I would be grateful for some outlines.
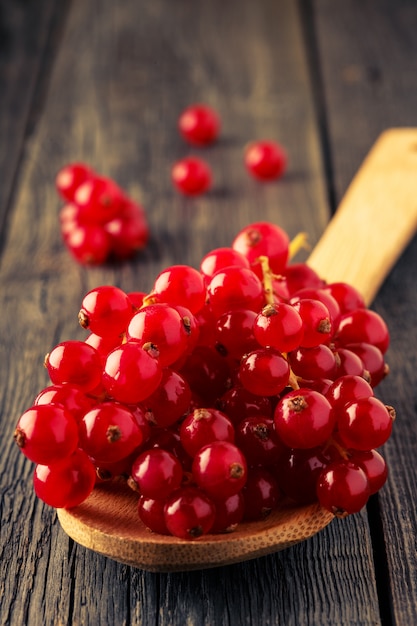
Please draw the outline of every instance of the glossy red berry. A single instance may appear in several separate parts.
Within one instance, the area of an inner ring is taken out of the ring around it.
[[[292,391],[283,396],[276,406],[274,417],[275,426],[278,434],[284,444],[291,448],[314,448],[324,443],[332,433],[336,420],[333,408],[327,399],[321,394],[311,389],[302,388]]]
[[[126,336],[127,340],[133,340],[139,342],[143,348],[147,344],[151,343],[157,352],[157,358],[161,367],[169,366],[179,359],[186,351],[188,347],[188,334],[187,329],[179,312],[174,308],[164,303],[159,303],[146,306],[134,314],[127,327]]]
[[[91,290],[84,296],[78,316],[78,319],[81,326],[100,336],[109,336],[122,334],[125,330],[133,314],[133,307],[131,301],[125,292],[119,288],[114,286],[100,286]]]
[[[244,160],[247,170],[257,179],[263,181],[273,180],[281,177],[287,169],[287,156],[282,146],[275,142],[266,140],[253,142],[248,145],[245,150]]]
[[[132,478],[138,486],[140,494],[146,497],[157,499],[165,498],[175,490],[180,487],[183,476],[183,469],[181,463],[175,455],[168,451],[161,448],[152,448],[141,453],[133,463],[131,474]]]
[[[189,196],[196,196],[204,193],[208,191],[212,184],[212,173],[208,164],[200,158],[190,156],[177,161],[172,168],[171,176],[174,187],[183,194]]]
[[[257,316],[255,320],[253,329],[255,337],[259,344],[265,347],[269,346],[276,349],[281,352],[289,352],[294,350],[300,346],[304,333],[303,321],[300,315],[291,305],[283,303],[267,304]]]
[[[179,131],[186,142],[197,146],[204,146],[213,143],[218,137],[220,130],[220,118],[213,108],[207,105],[198,103],[188,106],[181,114],[178,121],[178,125]]]
[[[63,384],[68,383],[77,385],[85,392],[91,391],[97,387],[101,381],[102,367],[102,363],[100,355],[94,347],[82,341],[71,340],[62,342],[56,346],[46,355],[44,363],[53,384]]]
[[[261,281],[252,270],[243,267],[231,266],[217,272],[211,279],[207,287],[207,293],[211,309],[216,317],[233,310],[239,309],[250,310],[258,312],[264,303],[264,289]]]
[[[177,372],[166,367],[162,372],[161,382],[155,391],[143,401],[143,406],[146,407],[147,420],[159,428],[165,428],[171,426],[180,420],[188,412],[191,402],[191,390],[187,380]]]
[[[271,472],[264,467],[250,468],[247,481],[242,491],[244,499],[244,519],[250,521],[266,519],[276,507],[280,498],[280,493],[277,481]]]
[[[79,218],[85,223],[103,224],[116,217],[122,210],[125,199],[124,194],[117,184],[110,178],[97,175],[88,179],[76,189],[74,201],[79,208]]]
[[[370,489],[367,477],[362,468],[355,464],[347,461],[336,461],[324,468],[319,477],[317,485],[317,495],[321,506],[328,510],[338,517],[344,517],[349,514],[359,512],[366,504],[370,495]]]
[[[263,396],[274,396],[278,394],[288,385],[290,373],[289,364],[282,354],[272,348],[264,348],[254,351],[243,357],[240,363],[239,372],[239,381],[251,393]]]
[[[349,459],[363,469],[367,477],[371,495],[377,492],[382,488],[386,481],[388,476],[388,467],[382,455],[377,450],[371,450],[367,451],[355,451]]]
[[[226,415],[220,411],[212,408],[198,408],[188,415],[181,424],[180,433],[181,442],[185,450],[193,458],[202,447],[214,441],[228,441],[233,443],[235,438],[235,433],[233,425]]]
[[[47,504],[56,508],[71,508],[79,505],[89,496],[93,489],[96,481],[96,472],[92,463],[85,452],[80,449],[76,449],[71,455],[59,460],[52,465],[42,465],[38,464],[35,469],[33,479],[34,489],[37,496]]]
[[[390,340],[388,328],[385,322],[379,314],[369,309],[357,309],[345,314],[340,318],[335,335],[335,339],[339,345],[345,346],[348,344],[352,344],[364,342],[372,345],[376,347],[384,354],[388,348]]]
[[[280,274],[284,272],[288,260],[289,252],[289,238],[286,232],[276,225],[266,222],[257,222],[249,225],[242,229],[236,236],[232,244],[232,248],[245,256],[248,260],[252,268],[262,280],[262,271],[259,259],[261,256],[267,257],[271,271],[275,274]]]
[[[395,414],[394,409],[385,405],[378,399],[372,396],[367,398],[361,398],[347,404],[341,409],[339,409],[337,414],[338,436],[345,446],[357,450],[368,450],[382,446],[387,440],[391,434]]]
[[[208,283],[214,274],[221,270],[231,266],[236,266],[250,268],[249,260],[238,251],[228,247],[224,247],[222,248],[218,248],[211,251],[204,256],[200,264],[200,270]]]
[[[184,306],[189,309],[192,314],[196,313],[204,306],[206,297],[204,279],[201,273],[192,267],[187,265],[173,265],[162,271],[156,278],[151,294],[157,302],[164,302],[172,306]]]
[[[212,500],[202,491],[194,487],[185,487],[178,490],[169,496],[165,504],[164,515],[166,525],[171,534],[182,539],[190,540],[194,540],[210,532],[215,520],[215,506]]]
[[[242,452],[233,443],[225,441],[216,441],[205,446],[198,451],[193,460],[192,471],[197,484],[205,491],[214,498],[223,499],[239,492],[243,487],[247,479],[247,465],[246,460]]]
[[[115,400],[129,404],[135,404],[144,400],[156,390],[162,378],[162,370],[156,359],[143,349],[139,343],[132,341],[123,344],[111,352],[106,359],[102,380],[104,386],[108,394]]]
[[[77,422],[70,412],[60,405],[44,404],[46,405],[36,405],[24,412],[17,422],[14,434],[15,442],[26,457],[37,464],[49,465],[71,455],[77,448],[79,439]]]
[[[97,405],[85,414],[80,424],[80,445],[97,464],[104,463],[113,463],[127,457],[142,444],[144,438],[141,430],[131,411],[122,405],[112,402],[104,402]]]
[[[155,499],[143,496],[140,496],[138,504],[138,514],[140,519],[148,529],[156,533],[164,535],[169,535],[170,533],[166,525],[164,515],[165,503],[165,499]]]
[[[93,171],[87,164],[74,162],[67,165],[60,169],[55,179],[56,188],[58,192],[64,200],[71,202],[73,201],[78,187],[91,177],[95,175]]]
[[[34,405],[44,405],[48,404],[61,406],[71,413],[78,423],[86,413],[95,405],[96,401],[85,393],[81,388],[72,384],[68,383],[49,386],[43,389],[35,398]]]

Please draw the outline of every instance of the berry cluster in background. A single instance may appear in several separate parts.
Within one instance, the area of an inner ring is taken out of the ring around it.
[[[56,189],[66,204],[60,209],[59,220],[62,239],[74,258],[79,262],[86,265],[98,265],[114,261],[123,261],[133,256],[147,244],[149,237],[149,229],[144,209],[130,198],[111,178],[99,175],[90,167],[83,163],[72,163],[59,170],[56,179]]]
[[[145,247],[149,239],[149,228],[145,212],[142,206],[130,198],[111,178],[97,174],[89,165],[81,162],[68,163],[56,175],[56,190],[65,204],[60,210],[59,217],[60,229],[63,241],[75,260],[84,265],[98,265],[129,259]],[[212,108],[204,104],[194,104],[184,109],[178,120],[178,130],[184,141],[193,146],[201,148],[207,147],[218,139],[221,127],[220,117]],[[248,171],[259,181],[268,181],[280,178],[286,170],[287,156],[282,147],[273,140],[251,142],[245,147],[244,162]],[[171,181],[174,188],[184,196],[198,196],[208,191],[214,182],[211,166],[200,156],[192,155],[183,158],[174,163],[171,172]]]
[[[239,231],[230,247],[213,249],[204,256],[198,269],[185,265],[172,265],[157,275],[151,293],[125,292],[115,286],[99,286],[85,295],[77,318],[87,334],[85,341],[68,340],[56,345],[44,358],[51,384],[41,391],[17,422],[14,438],[21,451],[36,465],[33,478],[35,493],[50,506],[70,508],[79,505],[104,481],[125,481],[137,494],[138,517],[150,531],[192,540],[208,533],[231,532],[242,522],[265,519],[274,509],[289,502],[301,505],[317,502],[340,518],[361,510],[387,479],[387,465],[378,450],[390,437],[396,412],[374,396],[374,389],[388,373],[385,357],[390,335],[382,317],[366,307],[361,295],[345,282],[326,284],[307,264],[291,262],[297,246],[280,227],[261,221]]]

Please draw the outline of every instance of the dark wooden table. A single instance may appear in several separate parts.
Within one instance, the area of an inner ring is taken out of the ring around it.
[[[173,263],[197,264],[206,251],[229,243],[240,228],[257,218],[277,222],[292,236],[304,229],[313,244],[318,239],[358,167],[381,131],[392,126],[417,126],[417,3],[413,0],[278,0],[195,1],[185,0],[0,0],[0,487],[1,491],[0,618],[1,625],[219,625],[412,626],[417,623],[416,495],[417,395],[417,240],[413,240],[386,281],[372,306],[389,324],[392,340],[388,355],[391,373],[378,390],[379,397],[397,408],[398,416],[393,435],[383,451],[390,468],[389,482],[361,513],[330,525],[315,537],[288,550],[241,564],[190,573],[155,574],[124,566],[76,545],[60,528],[55,512],[34,497],[31,482],[33,467],[19,452],[11,439],[16,421],[48,381],[42,363],[44,353],[61,340],[81,337],[76,317],[83,294],[99,284],[115,284],[126,290],[149,290],[158,271]],[[145,252],[124,266],[89,269],[75,264],[61,243],[57,221],[60,204],[54,189],[55,171],[71,160],[83,160],[114,179],[146,207],[153,238]],[[214,170],[215,186],[209,194],[194,200],[183,200],[171,187],[169,172],[174,160],[191,152],[175,132],[179,111],[194,101],[206,101],[220,112],[224,126],[221,140],[204,154]],[[249,139],[275,138],[289,150],[289,170],[283,181],[262,186],[248,177],[242,165],[242,151]]]

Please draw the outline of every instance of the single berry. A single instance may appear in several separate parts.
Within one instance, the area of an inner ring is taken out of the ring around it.
[[[197,146],[204,146],[213,143],[218,137],[220,129],[220,119],[214,109],[204,104],[195,104],[187,107],[181,114],[178,121],[178,125],[179,131],[186,142]]]
[[[257,179],[263,181],[273,180],[281,177],[287,169],[287,156],[282,146],[275,142],[271,141],[257,141],[249,144],[245,150],[244,159],[247,170]]]
[[[189,196],[196,196],[204,193],[208,191],[212,184],[212,173],[208,164],[200,158],[196,157],[186,157],[176,162],[172,169],[171,176],[174,187],[183,194]]]

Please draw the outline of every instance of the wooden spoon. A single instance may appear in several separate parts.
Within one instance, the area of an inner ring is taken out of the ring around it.
[[[58,517],[64,531],[79,544],[120,562],[154,572],[182,571],[220,566],[250,559],[281,550],[310,537],[325,527],[333,518],[332,514],[322,509],[318,505],[296,506],[287,502],[263,521],[240,524],[235,532],[229,534],[207,535],[195,541],[187,541],[148,532],[137,516],[137,495],[123,482],[111,482],[97,486],[89,498],[81,505],[70,510],[58,509]],[[413,236],[417,228],[417,129],[391,129],[381,135],[352,182],[335,215],[309,259],[307,263],[329,282],[344,281],[353,285],[362,293],[367,304],[371,303],[382,282],[401,253]]]

